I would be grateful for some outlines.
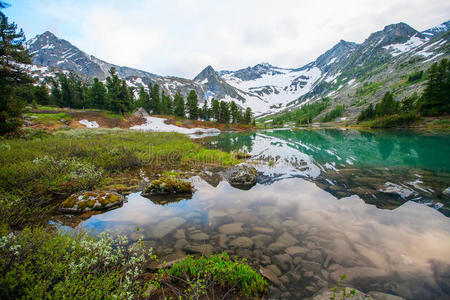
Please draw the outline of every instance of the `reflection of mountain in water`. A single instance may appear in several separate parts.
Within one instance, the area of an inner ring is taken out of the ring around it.
[[[276,180],[292,177],[304,177],[314,181],[322,188],[339,198],[357,194],[367,202],[383,208],[395,208],[408,200],[412,200],[433,206],[449,216],[448,202],[441,198],[441,191],[450,185],[450,162],[447,157],[450,152],[450,140],[447,135],[425,135],[409,132],[369,132],[350,130],[323,129],[325,130],[279,130],[240,134],[223,134],[206,142],[209,147],[217,148],[227,151],[240,151],[250,153],[258,171],[262,174],[260,183],[269,184]]]

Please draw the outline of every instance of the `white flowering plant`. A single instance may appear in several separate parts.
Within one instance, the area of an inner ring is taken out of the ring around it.
[[[141,296],[154,282],[148,281],[144,284],[140,279],[142,275],[145,262],[156,258],[152,253],[151,249],[146,250],[140,240],[130,248],[128,238],[122,236],[114,237],[110,234],[104,233],[97,237],[90,236],[85,232],[64,232],[40,228],[22,230],[20,233],[4,233],[0,238],[0,268],[2,276],[0,276],[0,299],[25,298],[53,298],[57,299],[68,298],[98,299],[103,298],[131,299]]]

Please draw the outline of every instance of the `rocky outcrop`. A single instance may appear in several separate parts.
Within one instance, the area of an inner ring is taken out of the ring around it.
[[[143,108],[141,107],[134,112],[133,113],[134,116],[142,118],[148,117],[150,116],[146,110]]]
[[[257,172],[255,168],[246,164],[240,164],[235,166],[234,166],[225,171],[224,176],[226,179],[232,186],[240,188],[249,188],[256,184],[257,176]]]
[[[83,191],[74,194],[69,197],[63,202],[59,208],[60,212],[66,213],[77,214],[91,211],[96,210],[107,210],[119,207],[124,203],[125,197],[117,193],[113,192],[100,191],[98,192],[87,191]]]

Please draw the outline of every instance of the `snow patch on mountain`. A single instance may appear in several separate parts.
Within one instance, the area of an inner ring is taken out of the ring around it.
[[[254,67],[258,72],[257,66],[263,66],[269,68],[263,73],[256,73],[250,77],[251,79],[240,78],[235,73],[240,72],[221,71],[222,77],[229,85],[247,93],[247,97],[260,98],[273,105],[283,105],[289,102],[297,99],[310,91],[314,83],[321,77],[322,73],[320,69],[316,67],[305,69],[289,69],[279,68],[266,64],[261,64]]]
[[[393,44],[386,46],[383,47],[383,48],[391,51],[391,55],[395,57],[395,56],[408,52],[413,49],[421,45],[427,41],[427,39],[423,39],[417,36],[417,35],[413,35],[407,42],[399,44]]]

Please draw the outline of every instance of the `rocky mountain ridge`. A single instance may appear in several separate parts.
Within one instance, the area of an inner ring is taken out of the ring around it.
[[[381,82],[380,89],[390,88],[389,81],[404,78],[405,74],[413,70],[423,70],[435,60],[449,56],[449,34],[450,20],[420,33],[405,23],[394,24],[386,26],[381,30],[370,34],[364,42],[359,44],[342,40],[312,62],[298,68],[281,68],[267,63],[263,63],[234,71],[216,71],[209,65],[192,80],[177,77],[161,76],[144,71],[112,64],[85,53],[69,42],[59,38],[48,31],[28,41],[26,45],[29,51],[33,56],[32,60],[35,65],[30,70],[40,77],[54,76],[54,73],[62,70],[75,72],[89,78],[97,77],[104,81],[111,67],[115,67],[120,77],[127,80],[128,85],[138,88],[142,86],[146,87],[150,83],[158,83],[166,93],[172,96],[179,93],[186,98],[190,90],[195,90],[201,101],[208,101],[214,98],[227,101],[234,101],[242,107],[250,107],[257,115],[270,114],[285,110],[291,110],[309,102],[318,101],[324,97],[328,97],[338,104],[342,102],[348,105],[348,98],[364,85]],[[371,98],[364,100],[368,102],[376,101],[378,94],[374,93]],[[357,110],[349,108],[350,117],[354,116]]]

